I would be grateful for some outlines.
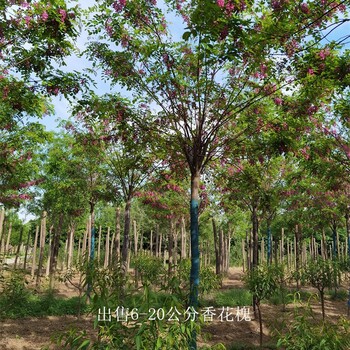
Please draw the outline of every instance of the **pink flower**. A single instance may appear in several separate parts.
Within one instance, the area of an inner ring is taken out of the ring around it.
[[[308,4],[304,3],[303,2],[300,6],[301,10],[303,13],[308,14],[310,11]]]
[[[274,103],[277,105],[282,105],[283,104],[283,100],[280,98],[278,97],[274,99]]]
[[[41,17],[44,22],[47,21],[48,17],[49,17],[47,12],[45,10],[41,15]]]
[[[125,6],[126,4],[126,0],[119,0],[115,1],[112,5],[112,6],[116,12],[121,12]]]
[[[29,27],[30,23],[32,19],[32,17],[30,16],[25,16],[25,21],[27,26]]]
[[[67,16],[67,14],[65,10],[63,9],[59,9],[58,11],[61,16],[61,21],[64,22]]]
[[[314,76],[314,70],[312,68],[308,68],[307,74],[312,76],[313,74]]]
[[[320,50],[319,55],[320,59],[323,60],[330,55],[330,50],[331,49],[327,48],[323,50]]]
[[[225,6],[225,1],[223,0],[217,0],[217,5],[222,8]]]

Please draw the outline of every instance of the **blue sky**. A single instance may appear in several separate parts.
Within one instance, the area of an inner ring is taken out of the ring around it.
[[[51,116],[47,116],[39,121],[46,126],[47,130],[58,130],[58,119],[68,119],[70,115],[70,103],[63,97],[58,96],[52,98],[55,110],[55,114]],[[72,70],[76,70],[80,71],[85,68],[91,67],[90,62],[84,58],[79,58],[75,55],[67,58],[66,61],[67,66],[62,69],[69,71]],[[333,31],[329,38],[332,39],[341,37],[350,33],[350,22],[347,22],[337,29]],[[183,28],[182,20],[170,15],[167,19],[171,21],[172,23],[171,27],[175,33],[176,39],[179,39],[176,34],[182,32]],[[110,91],[110,86],[97,77],[96,76],[97,90],[98,94],[102,94]],[[83,50],[88,39],[87,34],[82,27],[82,31],[78,41],[77,45],[80,50]],[[81,8],[85,9],[95,4],[95,0],[87,0],[83,1],[79,1]],[[182,30],[177,30],[180,26]],[[163,1],[157,1],[161,4]],[[349,47],[348,43],[347,47]]]

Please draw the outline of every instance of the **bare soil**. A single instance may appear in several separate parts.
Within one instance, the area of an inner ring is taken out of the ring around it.
[[[0,350],[40,350],[45,346],[50,345],[50,350],[59,348],[49,344],[54,335],[62,332],[68,330],[73,327],[80,330],[85,330],[92,335],[96,333],[93,328],[94,315],[79,318],[72,316],[57,317],[53,316],[38,318],[12,319],[0,320]],[[216,318],[211,322],[208,322],[203,328],[203,333],[199,342],[199,346],[222,343],[226,346],[231,346],[235,344],[257,346],[259,343],[259,324],[258,320],[254,318],[253,310],[250,308],[251,321],[221,321]],[[292,315],[291,313],[296,305],[288,304],[285,312],[282,309],[282,305],[276,305],[263,304],[261,308],[262,310],[263,321],[264,343],[268,344],[272,339],[272,330],[280,327],[285,322],[290,322]],[[327,318],[336,321],[340,316],[347,317],[347,302],[326,300],[325,305]],[[224,281],[222,289],[244,287],[241,279],[243,275],[242,269],[237,268],[231,268],[227,277]],[[57,294],[62,297],[70,297],[78,295],[78,291],[70,286],[61,282],[57,287]],[[320,304],[316,299],[311,301],[312,308],[316,315],[316,318],[321,319],[322,316]],[[308,289],[316,293],[316,290]],[[220,310],[216,310],[218,315]]]

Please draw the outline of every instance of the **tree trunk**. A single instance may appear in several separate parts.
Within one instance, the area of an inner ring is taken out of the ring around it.
[[[59,240],[63,226],[63,222],[64,218],[62,212],[59,217],[57,228],[53,230],[52,245],[51,253],[50,266],[50,288],[54,287],[53,286],[54,277],[56,272],[57,266],[57,261],[59,250]]]
[[[170,220],[170,225],[168,239],[168,250],[169,254],[168,259],[168,276],[169,280],[171,279],[173,270],[173,257],[174,239],[174,220],[172,217]]]
[[[124,232],[123,237],[122,256],[122,260],[123,274],[127,274],[128,257],[130,228],[131,220],[130,212],[131,210],[131,198],[129,197],[126,202],[125,206],[124,219]]]
[[[173,261],[174,269],[176,270],[177,263],[178,247],[178,232],[176,228],[176,224],[174,224],[174,234],[173,254]]]
[[[104,268],[107,268],[109,264],[109,249],[110,251],[109,247],[110,235],[110,229],[108,226],[107,230],[107,234],[105,244],[105,255],[104,264]]]
[[[338,254],[337,235],[337,224],[335,220],[333,220],[332,225],[332,230],[333,248],[333,259],[336,259]]]
[[[53,244],[52,237],[52,228],[50,228],[49,232],[49,236],[48,252],[48,256],[46,264],[46,270],[45,275],[47,278],[50,274],[50,263],[51,259],[52,245]]]
[[[271,235],[271,231],[270,222],[268,222],[267,233],[267,260],[268,264],[271,264],[272,262],[272,248]]]
[[[10,224],[7,237],[5,248],[5,254],[8,254],[9,253],[9,249],[10,241],[12,230],[12,224],[10,221]]]
[[[199,282],[200,262],[199,239],[199,224],[198,220],[199,198],[199,194],[200,174],[199,169],[191,174],[191,189],[190,212],[190,226],[191,248],[191,259],[190,282],[190,287],[189,306],[196,310],[198,307],[198,294]],[[197,337],[195,328],[192,332],[191,338],[189,344],[189,348],[192,350],[197,350]]]
[[[20,253],[20,249],[22,242],[23,233],[24,229],[22,225],[20,232],[19,241],[17,248],[15,260],[14,265],[14,269],[16,269],[17,265],[18,258]],[[12,228],[12,223],[10,223],[9,232]]]
[[[155,242],[155,256],[158,257],[159,255],[159,231],[157,226],[155,232],[156,237]]]
[[[190,295],[189,306],[196,308],[198,307],[198,295],[199,279],[200,263],[199,240],[199,226],[198,219],[199,197],[199,191],[200,175],[199,171],[191,175],[191,192],[190,213],[191,225],[190,223],[191,231],[191,260],[190,283]]]
[[[27,262],[28,252],[30,241],[30,236],[29,232],[28,232],[26,244],[25,254],[23,266],[23,270],[26,270],[27,266]]]
[[[224,238],[223,229],[220,229],[219,232],[219,256],[220,272],[222,276],[224,272]]]
[[[220,265],[220,260],[218,242],[218,234],[217,229],[216,222],[214,218],[212,218],[213,233],[214,239],[215,258],[216,275],[220,275],[221,274]]]
[[[98,243],[98,248],[97,255],[98,265],[100,264],[101,254],[101,239],[102,231],[102,227],[100,224],[99,228]]]
[[[350,258],[350,206],[348,206],[346,212],[345,216],[346,222],[347,242],[347,255],[349,260]]]
[[[33,280],[35,271],[36,257],[37,246],[39,231],[39,227],[37,224],[36,229],[36,230],[34,242],[32,254],[32,262],[31,273],[31,277]]]
[[[3,226],[4,228],[5,213],[5,209],[3,208],[1,208],[0,215],[0,255],[4,244],[3,240],[4,232]]]
[[[253,246],[253,254],[252,264],[252,268],[258,266],[258,221],[257,208],[256,204],[253,204],[252,211],[252,217],[251,215],[252,222],[253,232],[252,230]]]
[[[44,251],[46,232],[46,218],[47,214],[44,210],[42,220],[41,220],[40,239],[40,249],[38,267],[36,279],[36,287],[39,287],[40,282],[41,268],[42,270],[43,260]]]
[[[120,238],[121,230],[120,219],[121,211],[119,207],[117,207],[116,210],[116,218],[115,216],[116,222],[116,226],[115,245],[116,252],[115,257],[116,255],[116,261],[119,262],[120,260]]]
[[[181,259],[185,259],[186,257],[186,228],[185,219],[183,216],[181,219]]]
[[[285,262],[284,261],[284,243],[285,245],[284,238],[284,228],[282,228],[281,231],[281,263]]]
[[[299,284],[300,280],[299,276],[300,270],[300,260],[302,251],[301,240],[301,230],[299,227],[299,225],[296,225],[295,230],[295,264],[297,275],[297,288],[299,291]]]
[[[72,268],[73,259],[74,245],[74,241],[75,225],[73,224],[71,224],[69,238],[68,256],[67,263],[67,268],[70,269]]]
[[[95,214],[94,210],[95,204],[94,202],[90,202],[90,231],[91,235],[90,242],[90,261],[92,265],[93,266],[95,254]]]

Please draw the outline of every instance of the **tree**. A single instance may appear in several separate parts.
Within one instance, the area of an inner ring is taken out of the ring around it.
[[[152,124],[148,123],[147,110],[134,108],[129,101],[118,96],[106,95],[100,97],[93,95],[88,98],[79,102],[74,112],[80,120],[76,126],[70,124],[70,128],[75,135],[79,135],[81,129],[89,131],[85,134],[85,139],[93,145],[98,146],[103,150],[106,175],[113,189],[112,197],[117,201],[121,199],[125,202],[123,243],[121,257],[125,273],[127,272],[128,250],[131,219],[131,203],[136,192],[140,190],[157,165],[157,159],[150,146],[153,135]]]
[[[183,19],[182,33],[172,33],[166,14],[155,1],[137,0],[98,1],[92,9],[92,16],[87,23],[90,33],[97,39],[88,45],[87,53],[97,67],[102,68],[104,78],[132,92],[134,101],[150,104],[158,107],[159,134],[167,139],[167,147],[186,161],[191,174],[191,200],[190,205],[191,227],[191,282],[190,305],[197,308],[199,276],[198,214],[200,178],[209,162],[225,149],[224,145],[227,138],[232,139],[243,133],[249,127],[249,123],[244,123],[240,114],[258,101],[276,93],[284,86],[297,86],[296,82],[307,83],[305,68],[310,60],[308,54],[310,45],[324,51],[321,41],[327,27],[339,10],[345,10],[345,1],[329,4],[324,2],[321,6],[311,1],[300,4],[279,1],[273,2],[272,6],[263,1],[250,2],[238,1],[165,1],[166,10]],[[322,91],[317,89],[308,105],[317,104],[322,98]],[[190,347],[196,348],[195,341]],[[339,24],[346,20],[338,20]]]
[[[0,147],[1,151],[0,190],[0,202],[16,204],[29,197],[23,191],[24,187],[29,187],[28,183],[38,180],[29,177],[28,170],[31,166],[35,143],[42,141],[43,135],[43,128],[38,124],[29,122],[28,117],[41,117],[53,111],[48,102],[48,97],[62,93],[67,97],[70,93],[79,91],[85,83],[80,81],[77,73],[64,73],[55,67],[64,64],[64,58],[73,52],[74,48],[73,42],[78,34],[76,26],[79,14],[78,7],[69,8],[63,0],[53,0],[49,2],[45,1],[28,2],[8,1],[1,2],[0,9],[3,16],[0,26],[0,89],[2,93],[0,105]]]

